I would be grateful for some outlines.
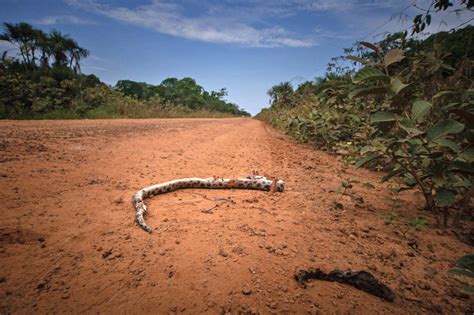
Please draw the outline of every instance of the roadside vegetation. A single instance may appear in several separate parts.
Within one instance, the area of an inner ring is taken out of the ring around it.
[[[256,117],[284,131],[299,141],[311,144],[320,149],[340,155],[344,163],[387,171],[383,181],[392,181],[399,191],[413,189],[425,199],[425,208],[435,214],[439,226],[458,226],[462,219],[472,219],[472,209],[474,161],[474,87],[473,83],[474,49],[474,26],[468,26],[454,31],[434,34],[423,40],[417,40],[405,31],[388,35],[385,39],[377,43],[359,42],[352,47],[344,50],[344,55],[333,59],[329,65],[326,75],[300,84],[295,90],[289,81],[274,86],[268,91],[271,106],[261,111]],[[432,21],[429,13],[414,18],[413,34],[421,32]]]
[[[0,40],[9,42],[13,48],[2,53],[0,64],[0,119],[6,119],[105,118],[189,117],[211,117],[250,116],[247,112],[236,105],[225,101],[226,89],[208,92],[192,78],[168,78],[158,85],[154,85],[126,80],[118,81],[114,88],[102,82],[94,75],[81,74],[81,62],[89,55],[89,51],[81,46],[71,37],[55,30],[47,33],[27,23],[3,23],[4,31],[0,36]]]

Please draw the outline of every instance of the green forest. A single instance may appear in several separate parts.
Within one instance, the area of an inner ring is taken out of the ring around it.
[[[423,40],[416,40],[405,32],[391,34],[378,43],[360,42],[344,51],[344,55],[333,59],[329,65],[325,76],[300,84],[295,90],[289,82],[283,82],[272,87],[268,92],[271,104],[270,108],[263,109],[256,117],[284,131],[299,141],[310,144],[319,149],[338,154],[345,163],[387,171],[383,181],[396,178],[394,190],[400,191],[417,187],[423,196],[428,210],[438,213],[438,224],[446,226],[451,223],[457,225],[462,218],[471,217],[470,199],[474,194],[472,175],[474,171],[474,87],[473,83],[474,49],[474,26],[468,26],[454,31],[437,33]]]
[[[157,85],[127,80],[120,80],[112,87],[100,81],[98,77],[92,74],[86,75],[81,73],[81,62],[90,54],[89,50],[79,45],[74,38],[55,30],[47,33],[27,23],[4,23],[0,40],[8,41],[16,50],[5,51],[1,57],[0,68],[0,119],[23,119],[126,118],[177,117],[208,117],[251,116],[237,105],[226,101],[227,90],[223,88],[217,91],[207,91],[192,78],[169,78]]]

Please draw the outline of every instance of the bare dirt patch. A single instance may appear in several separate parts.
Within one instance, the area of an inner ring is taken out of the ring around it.
[[[422,231],[402,231],[393,224],[385,225],[379,214],[397,211],[401,224],[408,218],[423,216],[434,222],[428,214],[421,210],[422,200],[408,192],[394,197],[387,186],[378,183],[383,174],[343,167],[333,156],[296,144],[260,122],[249,119],[164,119],[159,120],[55,121],[0,121],[0,195],[1,201],[0,246],[0,313],[102,312],[107,313],[244,313],[357,313],[461,313],[469,311],[470,301],[454,279],[447,274],[457,257],[472,252],[472,248],[459,240],[455,233],[430,227]],[[284,193],[235,190],[183,190],[150,198],[148,222],[155,230],[152,235],[144,232],[133,221],[132,194],[139,189],[152,184],[185,177],[244,177],[254,171],[287,181]],[[296,269],[319,267],[367,270],[395,292],[395,301],[390,303],[344,284],[321,281],[311,281],[306,289],[299,287],[293,277]],[[355,181],[347,194],[336,191],[343,181]],[[212,200],[208,198],[223,198],[233,201]]]

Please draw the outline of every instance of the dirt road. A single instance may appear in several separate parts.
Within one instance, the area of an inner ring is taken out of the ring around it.
[[[453,234],[430,227],[422,231],[405,230],[404,219],[428,214],[418,209],[423,203],[409,192],[389,201],[392,196],[388,186],[379,184],[382,174],[345,167],[332,156],[295,143],[258,121],[250,119],[178,119],[174,120],[0,121],[0,194],[1,202],[0,247],[0,313],[96,313],[215,314],[228,312],[235,314],[349,313],[353,314],[425,312],[461,313],[467,310],[469,302],[456,280],[446,274],[456,258],[471,251],[469,246],[458,241]],[[287,189],[282,193],[236,190],[183,190],[155,197],[147,201],[149,208],[148,223],[156,230],[150,235],[135,225],[131,196],[138,189],[152,184],[185,177],[244,177],[253,171],[285,180]],[[300,288],[292,277],[297,267],[350,268],[369,271],[395,291],[396,301],[389,303],[347,285],[314,280],[307,289]],[[336,191],[344,180],[356,180],[344,195]],[[394,211],[400,215],[387,226],[380,215]],[[233,200],[233,202],[208,200],[211,196]],[[200,211],[217,205],[211,214]]]

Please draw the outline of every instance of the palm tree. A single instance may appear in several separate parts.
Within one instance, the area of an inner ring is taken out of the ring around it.
[[[36,49],[38,48],[38,30],[34,29],[32,25],[23,22],[15,24],[9,23],[4,23],[4,33],[0,35],[0,40],[4,40],[9,42],[16,47],[19,51],[26,69],[29,64],[34,66]]]
[[[285,106],[291,100],[291,96],[292,96],[294,92],[293,87],[290,82],[286,81],[272,87],[267,93],[270,97],[270,103],[272,104],[276,104],[280,102],[282,102]]]
[[[45,33],[41,31],[38,34],[39,41],[38,42],[38,47],[41,52],[40,61],[40,66],[44,68],[48,68],[51,55],[53,54],[52,43],[50,37]]]
[[[53,66],[66,66],[68,62],[67,53],[71,46],[71,41],[74,40],[67,35],[63,35],[60,31],[54,30],[49,33],[49,46],[51,50],[51,54],[54,58]]]
[[[89,55],[89,51],[86,49],[81,47],[76,43],[78,42],[72,41],[74,42],[69,51],[70,57],[70,61],[69,66],[73,69],[76,74],[79,74],[81,71],[80,64],[81,58],[85,58]]]

